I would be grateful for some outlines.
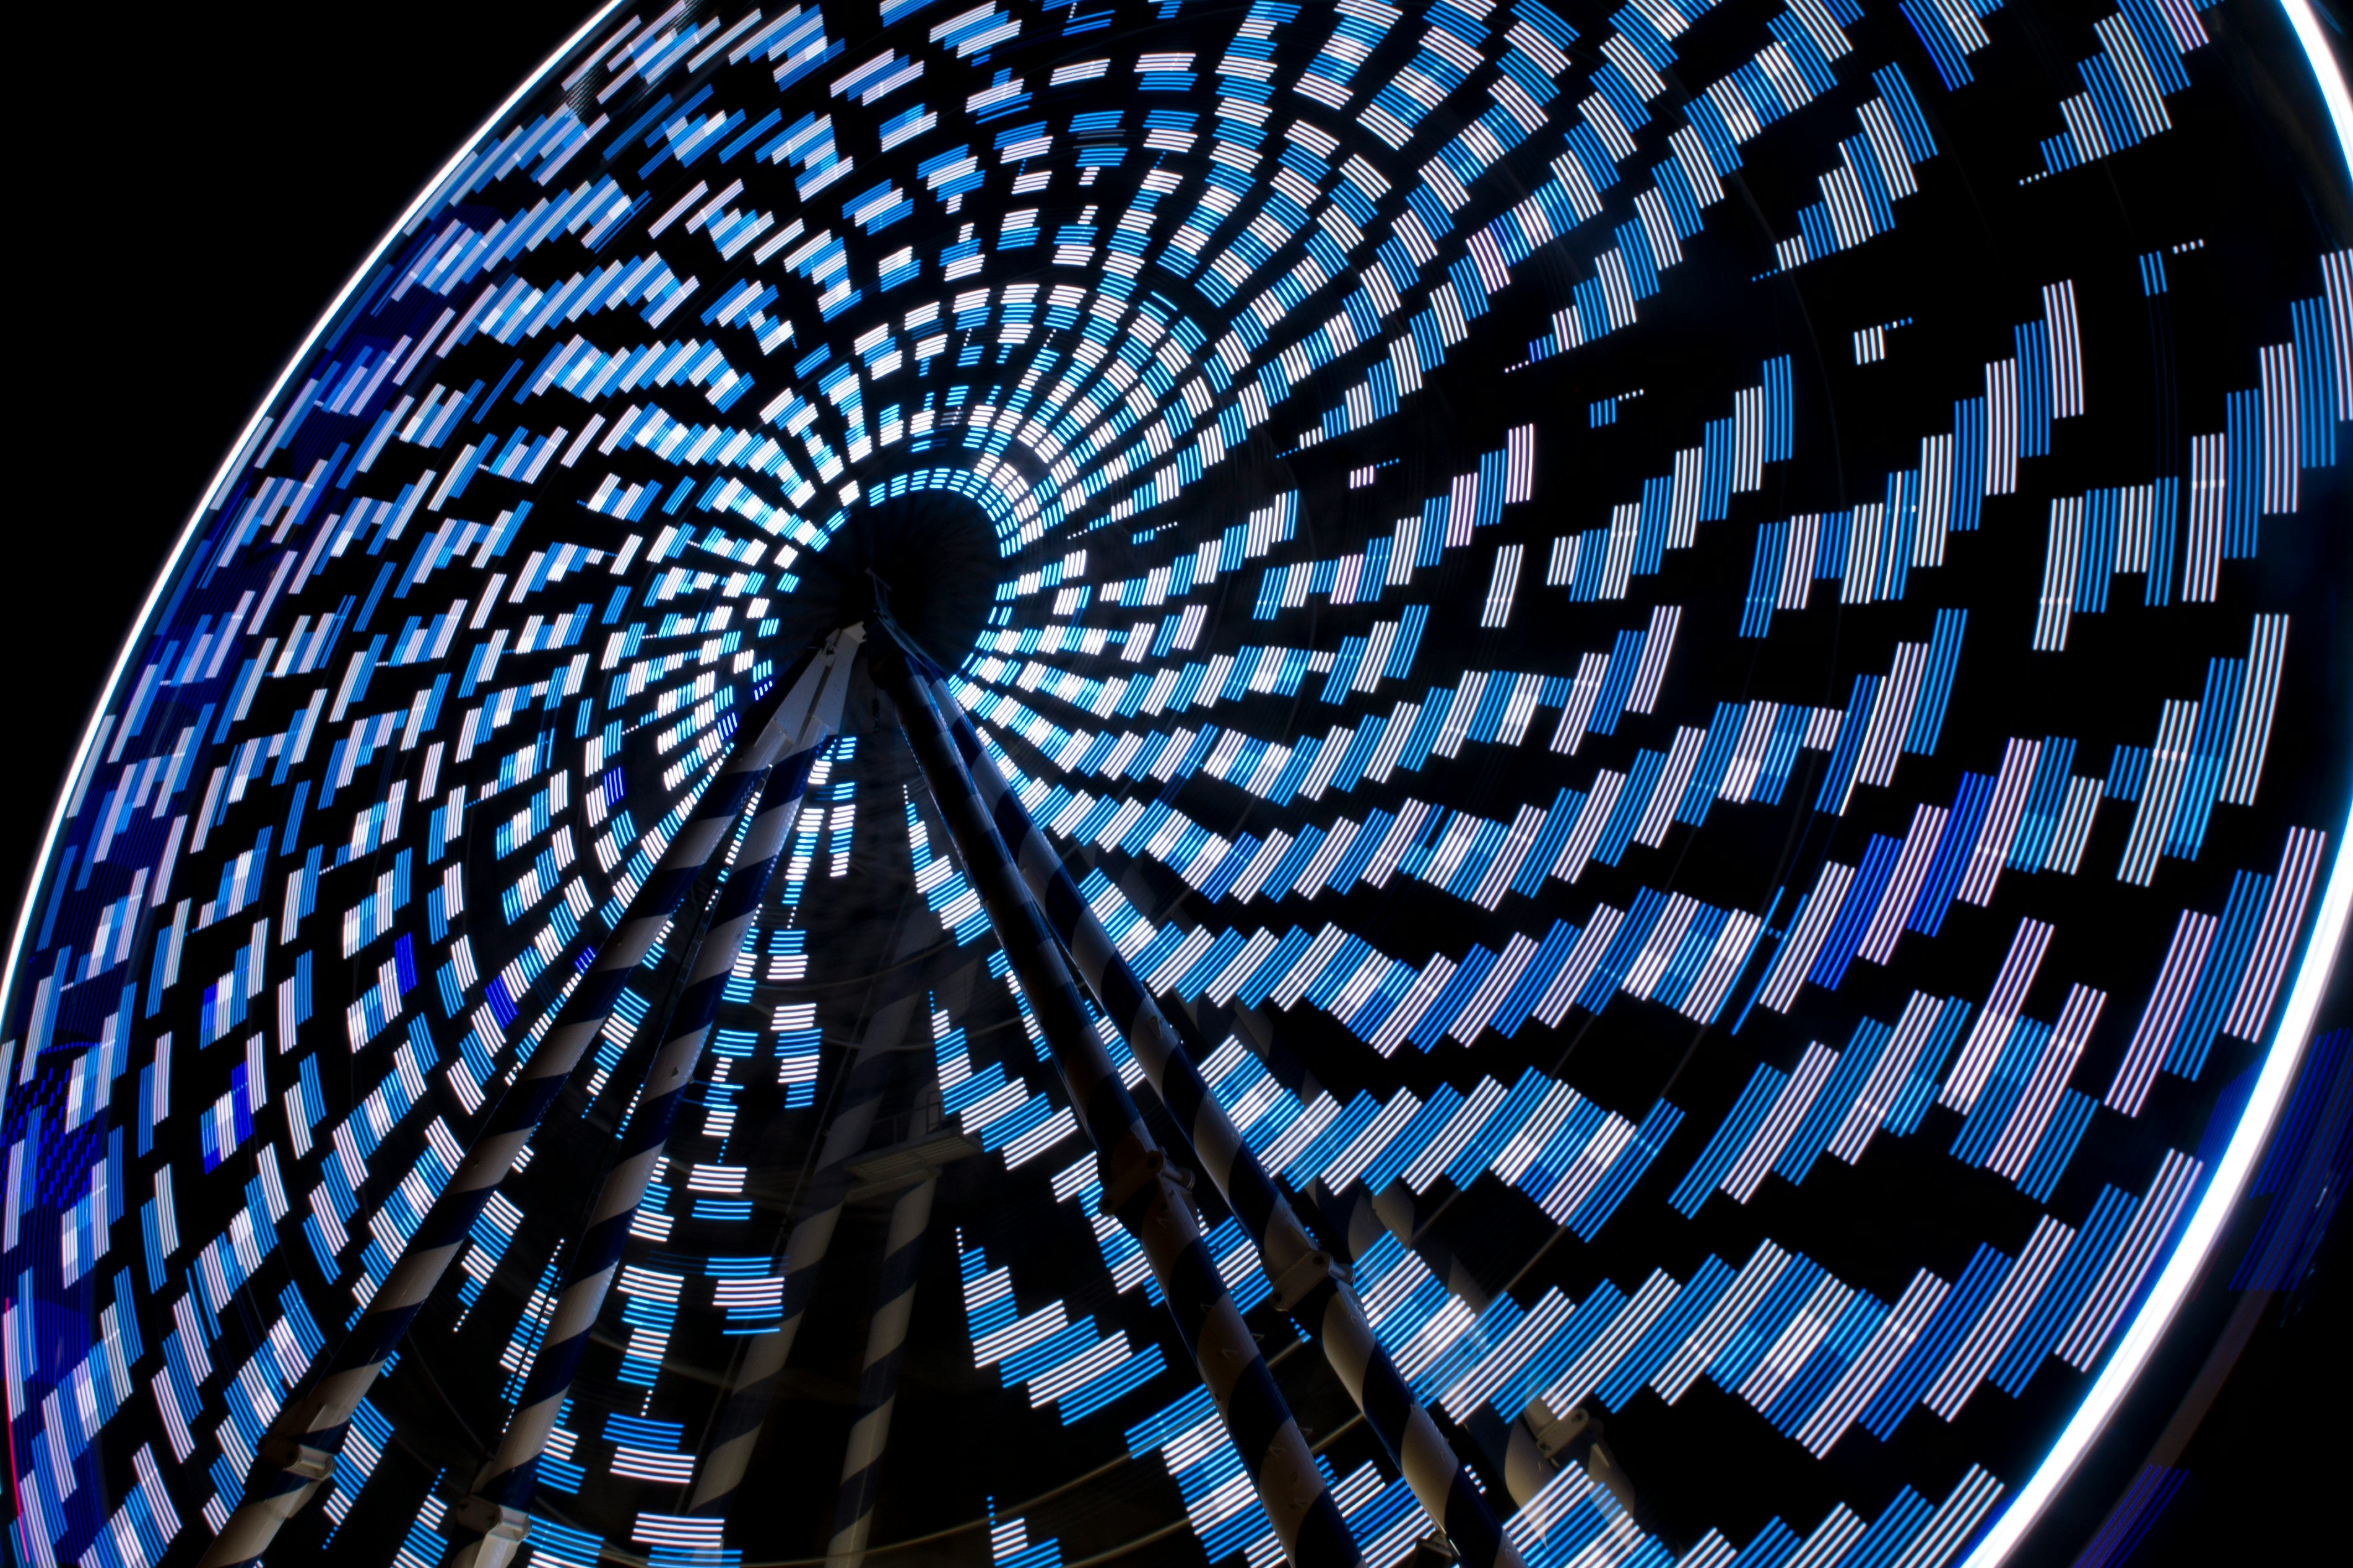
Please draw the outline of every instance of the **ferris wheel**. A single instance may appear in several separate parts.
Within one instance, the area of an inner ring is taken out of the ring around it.
[[[11,1545],[19,1563],[1018,1564],[1919,1565],[2080,1548],[2115,1500],[2055,1511],[2248,1197],[2264,1205],[2233,1288],[2276,1289],[2309,1260],[2352,1061],[2311,1025],[2353,894],[2341,643],[2353,290],[2341,86],[2254,0],[2069,9],[1820,0],[1075,6],[609,5],[561,45],[402,216],[294,356],[187,524],[80,744],[10,948],[0,1034]]]

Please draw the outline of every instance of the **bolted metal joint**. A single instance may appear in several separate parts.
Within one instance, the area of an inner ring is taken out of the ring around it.
[[[1169,1201],[1176,1202],[1180,1194],[1189,1197],[1192,1186],[1190,1173],[1167,1162],[1165,1152],[1155,1147],[1138,1154],[1133,1143],[1121,1144],[1100,1161],[1103,1195],[1098,1208],[1105,1216],[1117,1217],[1145,1195],[1155,1183],[1166,1184]]]
[[[503,1568],[514,1561],[529,1534],[529,1516],[519,1510],[474,1493],[451,1507],[445,1521],[475,1538],[460,1546],[451,1561],[454,1568]]]
[[[1605,1438],[1603,1424],[1588,1406],[1581,1404],[1564,1415],[1555,1413],[1546,1402],[1540,1398],[1531,1401],[1519,1421],[1533,1439],[1547,1465],[1557,1467],[1568,1462],[1580,1465],[1594,1482],[1608,1490],[1628,1514],[1646,1521],[1649,1515],[1641,1509],[1637,1491]]]
[[[1271,1302],[1280,1312],[1291,1313],[1320,1288],[1347,1280],[1345,1267],[1336,1264],[1330,1253],[1319,1249],[1302,1255],[1271,1281]]]
[[[1555,1413],[1542,1398],[1533,1400],[1522,1417],[1546,1458],[1557,1461],[1563,1453],[1582,1441],[1588,1445],[1601,1436],[1599,1426],[1589,1410],[1580,1405],[1563,1415]]]
[[[311,1481],[322,1481],[332,1474],[335,1458],[333,1451],[308,1444],[302,1437],[269,1431],[257,1447],[256,1468],[291,1474]]]
[[[1435,1529],[1416,1542],[1402,1568],[1453,1568],[1461,1560],[1459,1552],[1442,1530]]]

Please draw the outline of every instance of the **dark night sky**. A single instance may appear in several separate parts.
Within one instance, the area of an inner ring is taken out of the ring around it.
[[[319,6],[269,0],[231,7],[168,7],[121,18],[93,37],[89,11],[47,10],[34,23],[41,36],[20,57],[34,90],[20,100],[16,291],[31,321],[30,342],[13,344],[26,436],[11,465],[33,482],[9,504],[14,571],[0,578],[0,665],[17,677],[5,814],[0,825],[0,886],[16,899],[75,743],[147,589],[215,468],[314,318],[424,182],[590,7],[560,0],[502,0],[490,6],[429,0]]]

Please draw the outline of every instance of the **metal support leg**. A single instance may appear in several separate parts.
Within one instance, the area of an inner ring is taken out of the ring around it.
[[[1254,1241],[1279,1306],[1317,1341],[1380,1445],[1402,1472],[1427,1514],[1444,1529],[1468,1568],[1520,1568],[1521,1560],[1472,1477],[1374,1334],[1343,1270],[1335,1270],[1200,1077],[1176,1034],[1117,948],[984,747],[940,670],[919,654],[912,655],[989,816],[991,830],[1014,850],[1030,902],[1066,946],[1090,989],[1124,1036],[1208,1173]]]
[[[859,1568],[865,1554],[882,1458],[886,1448],[923,1250],[938,1178],[928,1176],[901,1194],[893,1204],[860,1375],[856,1415],[846,1451],[834,1533],[828,1550],[828,1568]]]
[[[973,886],[979,895],[1062,1076],[1071,1104],[1096,1146],[1103,1169],[1103,1203],[1138,1237],[1182,1334],[1283,1547],[1298,1568],[1333,1568],[1361,1563],[1361,1553],[1201,1237],[1198,1219],[1095,1035],[1061,952],[966,772],[955,740],[893,638],[878,636],[870,655],[877,683],[896,704],[905,734]]]
[[[1555,1479],[1565,1461],[1581,1464],[1595,1483],[1606,1489],[1627,1513],[1651,1528],[1629,1478],[1603,1436],[1602,1423],[1582,1404],[1561,1415],[1539,1396],[1515,1414],[1486,1405],[1466,1418],[1465,1427],[1496,1462],[1513,1502],[1525,1507]],[[1494,1297],[1466,1262],[1440,1238],[1430,1233],[1412,1191],[1401,1181],[1394,1181],[1376,1197],[1361,1184],[1352,1184],[1345,1196],[1335,1197],[1318,1183],[1310,1192],[1327,1222],[1327,1234],[1339,1234],[1353,1262],[1385,1232],[1413,1252],[1450,1292],[1476,1312],[1483,1312]]]
[[[725,1514],[744,1479],[835,1231],[851,1180],[847,1166],[867,1145],[895,1059],[893,1052],[908,1037],[920,991],[877,1008],[864,1032],[823,1135],[814,1173],[777,1265],[784,1278],[779,1324],[752,1338],[734,1366],[707,1454],[697,1475],[690,1510],[702,1516]],[[902,929],[892,963],[908,961],[931,940],[911,920]]]
[[[722,994],[791,831],[817,751],[834,727],[856,637],[837,633],[803,721],[792,737],[790,752],[776,764],[731,874],[722,888],[667,1037],[654,1054],[636,1108],[619,1134],[615,1155],[591,1205],[588,1226],[570,1260],[545,1339],[526,1376],[522,1394],[498,1447],[478,1474],[469,1495],[447,1517],[454,1536],[450,1568],[504,1568],[521,1545],[534,1486],[536,1464],[565,1400],[619,1262],[639,1203],[652,1177],[709,1034]]]
[[[820,651],[793,681],[780,681],[775,697],[753,710],[743,731],[745,735],[660,858],[547,1036],[499,1100],[448,1186],[436,1198],[410,1244],[358,1321],[304,1390],[281,1408],[260,1442],[244,1497],[201,1561],[204,1568],[250,1568],[261,1560],[283,1525],[312,1500],[332,1471],[353,1415],[418,1312],[434,1293],[478,1217],[607,1020],[621,990],[724,843],[757,783],[809,709],[813,692],[803,684],[827,668]]]

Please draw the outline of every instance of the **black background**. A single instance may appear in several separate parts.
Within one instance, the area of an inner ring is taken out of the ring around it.
[[[158,568],[217,463],[320,310],[413,195],[485,116],[586,14],[569,4],[411,2],[401,5],[262,4],[121,14],[45,12],[19,55],[15,295],[29,329],[10,344],[18,371],[8,574],[0,574],[0,665],[16,676],[6,784],[13,809],[0,815],[0,887],[21,888],[76,741]],[[2323,1526],[2342,1458],[2346,1310],[2342,1236],[2331,1237],[2293,1315],[2268,1319],[2183,1458],[2195,1474],[2135,1561],[2210,1562],[2220,1550],[2302,1540]],[[2330,1022],[2344,1022],[2346,984],[2340,976]]]
[[[0,660],[15,688],[6,779],[14,807],[0,818],[0,886],[16,901],[80,732],[154,576],[213,473],[290,354],[395,217],[491,110],[589,13],[562,0],[307,5],[268,1],[228,7],[160,7],[108,17],[68,7],[42,11],[20,64],[14,270],[30,331],[16,342],[16,484],[9,507],[10,571],[0,576]]]

